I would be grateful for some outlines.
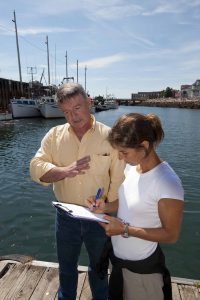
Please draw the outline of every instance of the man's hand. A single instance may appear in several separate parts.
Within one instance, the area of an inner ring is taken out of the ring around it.
[[[42,176],[40,179],[43,182],[51,183],[59,181],[64,179],[68,177],[71,178],[76,176],[79,175],[85,174],[85,172],[84,171],[90,168],[89,163],[91,159],[90,156],[86,156],[74,162],[68,166],[64,167],[55,167],[53,168]]]
[[[91,159],[90,156],[86,156],[74,162],[70,165],[66,167],[64,167],[64,171],[66,175],[65,177],[75,177],[77,175],[81,175],[86,173],[84,171],[90,168],[89,163]]]

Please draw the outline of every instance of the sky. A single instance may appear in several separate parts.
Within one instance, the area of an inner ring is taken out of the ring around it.
[[[14,11],[16,16],[22,76],[22,80],[27,82],[41,79],[43,84],[48,84],[48,60],[46,40],[48,36],[49,56],[49,71],[51,84],[59,85],[65,76],[72,77],[86,88],[92,97],[111,95],[118,98],[130,98],[132,93],[136,93],[144,91],[159,91],[169,87],[180,90],[180,86],[184,84],[193,84],[200,76],[200,0],[62,0],[6,0],[0,2],[0,78],[19,80],[19,72],[15,32]]]

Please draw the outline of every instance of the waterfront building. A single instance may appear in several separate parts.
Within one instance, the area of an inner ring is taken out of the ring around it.
[[[200,98],[200,79],[198,79],[191,85],[181,85],[181,97],[184,98],[190,98],[188,99],[195,98]]]

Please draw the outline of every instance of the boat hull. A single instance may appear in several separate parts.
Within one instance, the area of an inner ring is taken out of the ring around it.
[[[41,103],[39,107],[40,109],[41,115],[45,118],[64,118],[64,114],[63,113],[59,108],[57,104],[58,103],[42,103],[42,105]]]
[[[13,99],[10,101],[12,113],[13,118],[23,118],[40,117],[41,115],[40,111],[39,109],[37,100],[33,99]]]

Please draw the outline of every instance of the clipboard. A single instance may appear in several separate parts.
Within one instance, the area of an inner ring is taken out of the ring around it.
[[[73,218],[82,219],[90,221],[94,221],[98,222],[109,223],[109,221],[105,219],[104,218],[105,214],[97,214],[92,212],[87,208],[79,205],[63,203],[64,202],[54,202],[53,200],[52,204],[54,207],[59,208],[66,212],[68,216],[72,217]]]

